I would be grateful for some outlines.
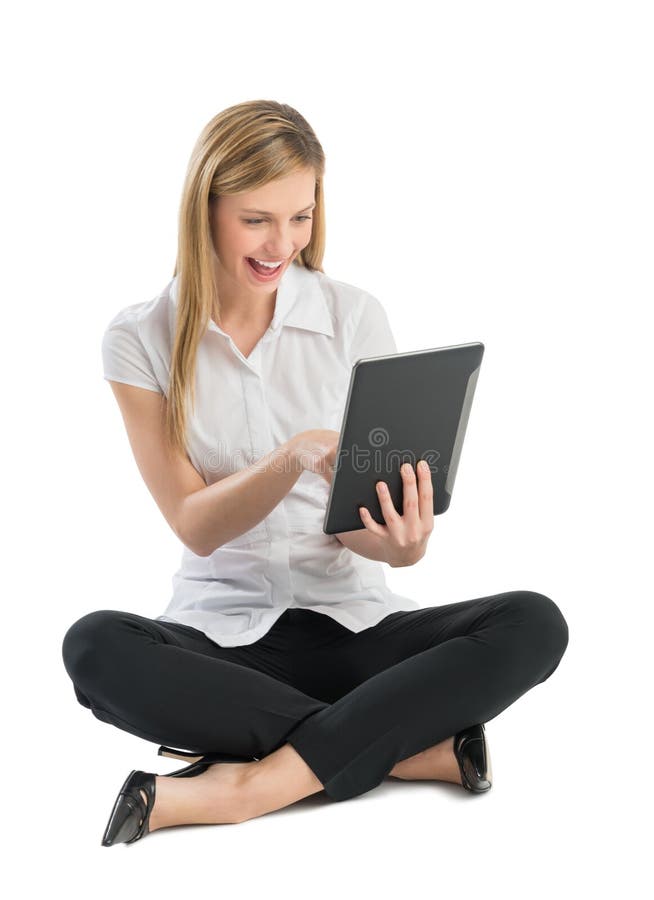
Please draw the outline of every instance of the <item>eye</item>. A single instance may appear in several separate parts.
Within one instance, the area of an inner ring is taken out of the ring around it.
[[[247,219],[243,220],[246,224],[253,225],[259,224],[265,220],[263,219]],[[301,220],[311,220],[312,218],[311,216],[303,215],[295,217],[298,221]]]

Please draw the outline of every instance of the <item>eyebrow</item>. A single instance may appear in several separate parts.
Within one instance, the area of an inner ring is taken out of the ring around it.
[[[242,208],[238,211],[243,212],[258,213],[266,215],[273,215],[273,213],[261,210],[249,208]],[[305,212],[306,210],[313,209],[316,205],[315,201],[313,203],[298,212]]]

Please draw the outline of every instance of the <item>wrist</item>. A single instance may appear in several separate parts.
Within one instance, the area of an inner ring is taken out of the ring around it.
[[[300,443],[298,439],[298,435],[295,435],[278,448],[288,466],[288,470],[298,475],[302,473],[303,469],[301,460]]]
[[[407,550],[403,553],[392,558],[387,558],[387,562],[392,568],[413,566],[425,556],[425,549],[424,547],[420,549],[411,551]]]

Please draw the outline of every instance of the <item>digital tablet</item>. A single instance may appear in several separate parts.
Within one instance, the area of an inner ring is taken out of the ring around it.
[[[396,510],[403,515],[403,492],[400,468],[405,461],[411,463],[418,479],[416,464],[424,458],[429,465],[432,477],[434,516],[445,512],[449,506],[484,349],[482,342],[473,343],[360,359],[353,365],[322,532],[328,534],[365,528],[359,513],[359,506],[365,506],[377,523],[384,525],[385,521],[378,498],[376,484],[380,480],[386,481]]]

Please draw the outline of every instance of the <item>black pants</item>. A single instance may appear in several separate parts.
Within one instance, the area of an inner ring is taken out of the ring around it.
[[[465,727],[491,720],[531,688],[547,679],[556,669],[568,643],[568,626],[558,606],[545,595],[527,591],[515,591],[423,609],[391,613],[376,625],[356,634],[323,614],[296,608],[285,611],[269,632],[253,644],[224,649],[191,626],[162,622],[124,611],[100,610],[86,614],[68,629],[62,643],[63,660],[78,700],[102,721],[152,742],[200,753],[214,751],[262,758],[289,742],[316,775],[330,799],[342,801],[379,786],[397,762],[442,741]]]

